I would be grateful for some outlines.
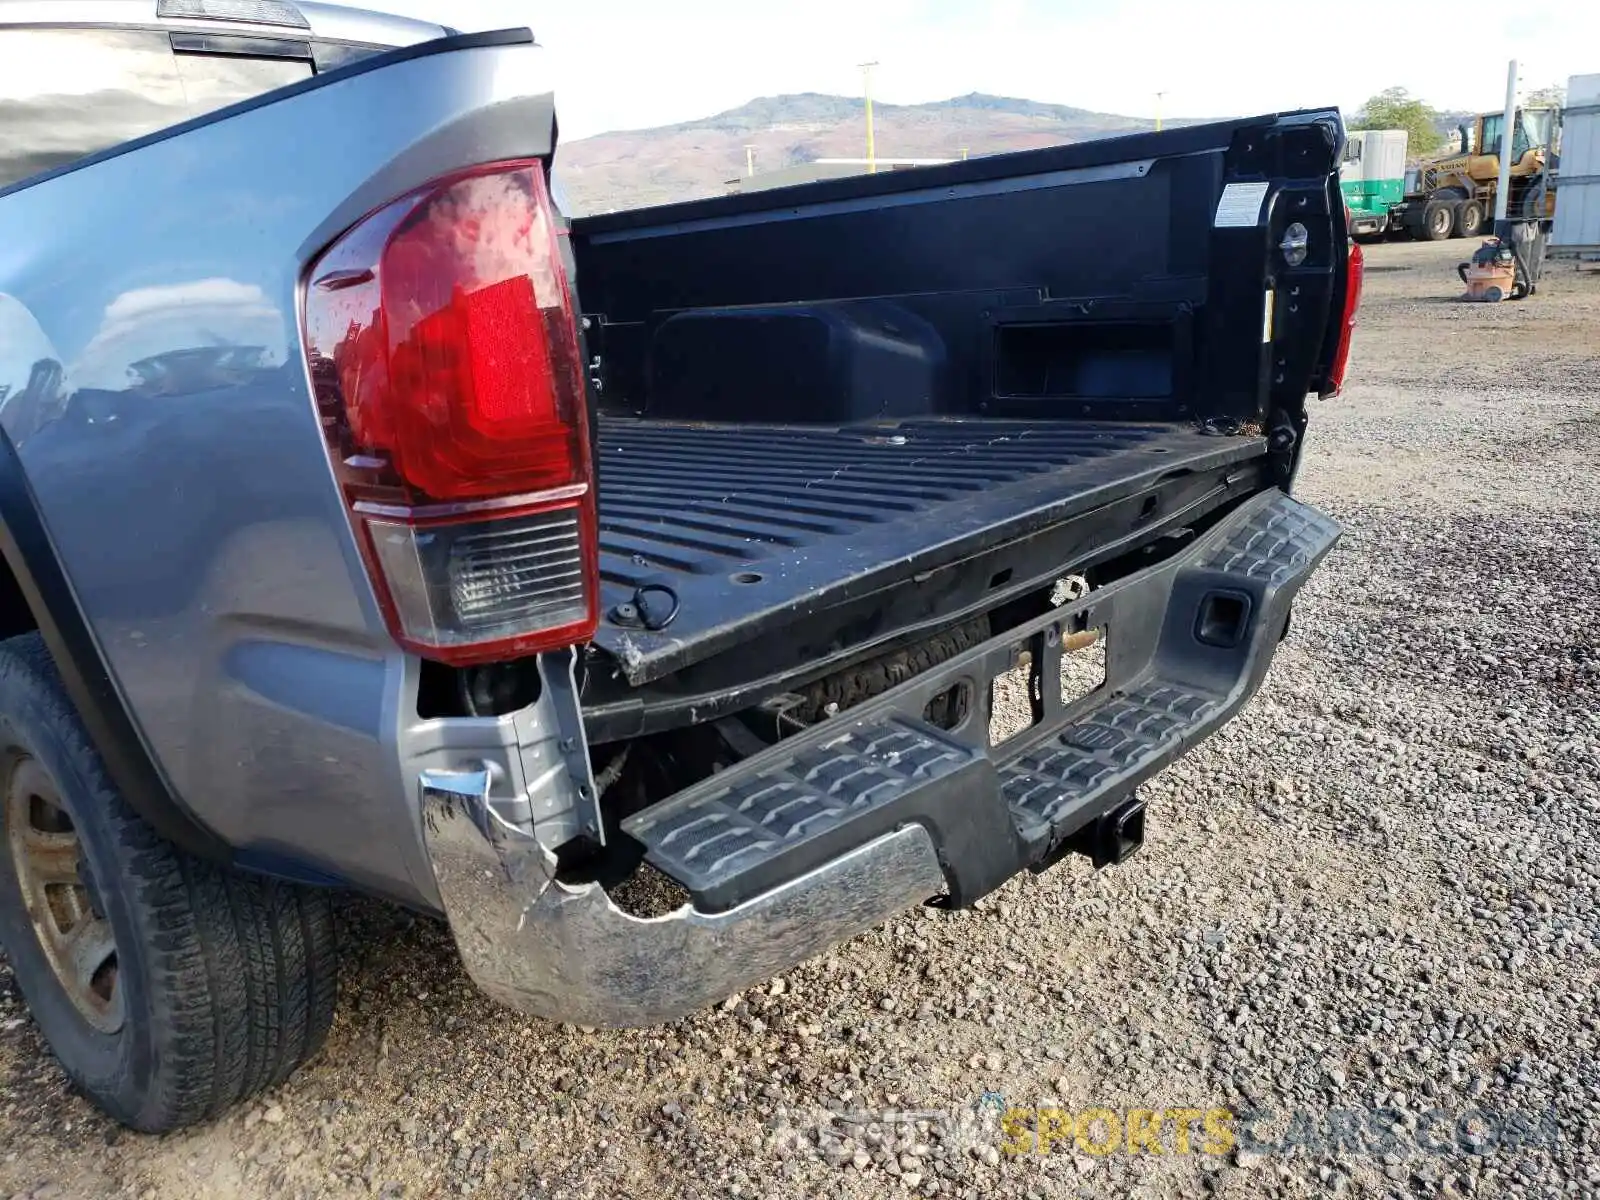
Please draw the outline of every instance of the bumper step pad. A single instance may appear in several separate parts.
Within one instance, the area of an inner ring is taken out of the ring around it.
[[[691,789],[625,820],[623,830],[646,844],[649,861],[688,889],[703,911],[722,911],[819,866],[851,848],[910,821],[926,825],[948,857],[962,861],[965,877],[995,852],[985,849],[989,838],[973,836],[1005,815],[991,764],[982,753],[925,724],[891,712],[874,722],[831,722],[818,728],[827,736],[789,739],[771,752],[714,776],[713,786]],[[1005,853],[994,868],[1003,872],[985,891],[1016,871]]]
[[[954,905],[968,904],[1022,868],[1050,862],[1078,834],[1128,800],[1137,786],[1235,713],[1258,687],[1286,625],[1291,596],[1339,537],[1335,521],[1277,491],[1247,502],[1176,557],[970,650],[879,697],[797,735],[623,821],[623,831],[643,843],[648,861],[685,886],[702,912],[723,912],[818,870],[859,845],[912,822],[928,829]],[[991,679],[1016,663],[1019,649],[1030,648],[1046,685],[1059,664],[1060,633],[1079,628],[1109,629],[1108,678],[1103,686],[1067,709],[1054,699],[1037,707],[1036,727],[997,748],[988,747],[987,705],[981,701]],[[971,687],[978,698],[955,729],[939,730],[922,719],[928,702],[953,686]]]
[[[1001,770],[1002,790],[1024,843],[1042,857],[1103,808],[1102,796],[1125,794],[1150,772],[1150,764],[1170,761],[1181,750],[1185,732],[1198,727],[1224,704],[1226,697],[1188,690],[1158,680],[1143,684],[1127,695],[1119,697]]]

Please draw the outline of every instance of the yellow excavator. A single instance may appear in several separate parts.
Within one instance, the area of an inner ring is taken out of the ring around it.
[[[1505,115],[1500,111],[1478,115],[1457,128],[1455,149],[1425,160],[1407,173],[1404,198],[1390,209],[1389,229],[1403,230],[1416,240],[1442,240],[1452,237],[1474,237],[1488,229],[1493,220]],[[1554,213],[1554,189],[1549,186],[1549,171],[1554,169],[1551,147],[1557,143],[1562,111],[1555,107],[1518,108],[1511,138],[1512,163],[1508,217],[1549,219]]]

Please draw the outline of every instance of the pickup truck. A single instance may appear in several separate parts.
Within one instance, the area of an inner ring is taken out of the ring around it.
[[[1271,115],[569,221],[552,196],[557,117],[542,51],[527,30],[474,34],[288,0],[0,2],[0,600],[0,942],[42,1034],[81,1091],[118,1120],[147,1131],[203,1120],[291,1073],[326,1037],[337,993],[332,895],[352,889],[446,919],[470,977],[499,1002],[558,1022],[635,1026],[677,1020],[919,903],[960,911],[1016,875],[1079,852],[1106,866],[1138,849],[1147,819],[1137,786],[1240,710],[1262,681],[1302,583],[1339,536],[1336,523],[1291,495],[1312,397],[1341,389],[1362,276],[1338,187],[1344,127],[1336,110]]]

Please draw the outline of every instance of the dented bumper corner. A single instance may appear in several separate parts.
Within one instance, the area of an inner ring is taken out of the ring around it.
[[[687,905],[665,916],[640,919],[621,910],[598,883],[571,885],[555,880],[555,858],[532,835],[507,824],[485,798],[424,784],[423,831],[443,904],[466,969],[478,987],[503,1004],[550,1020],[604,1026],[642,1026],[674,1020],[741,990],[941,892],[945,883],[930,837],[922,826],[903,827],[861,846],[808,874],[732,910],[707,915]]]

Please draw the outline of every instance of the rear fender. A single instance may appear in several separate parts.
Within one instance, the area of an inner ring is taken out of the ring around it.
[[[39,513],[10,435],[0,428],[0,556],[27,612],[8,612],[7,636],[25,630],[27,620],[43,637],[67,691],[114,785],[128,803],[166,839],[202,857],[226,862],[232,853],[223,841],[178,800],[156,764],[113,679],[91,627],[85,619]]]
[[[0,193],[0,304],[34,331],[24,347],[0,336],[0,390],[3,394],[5,555],[119,788],[163,834],[188,847],[281,874],[336,880],[427,907],[435,890],[422,845],[416,789],[403,777],[418,723],[415,663],[388,637],[331,472],[301,341],[300,301],[306,267],[326,244],[370,211],[446,173],[485,162],[551,158],[555,141],[554,102],[530,33],[517,30],[440,39],[374,57],[123,145]],[[24,403],[33,374],[48,383],[49,404]]]

